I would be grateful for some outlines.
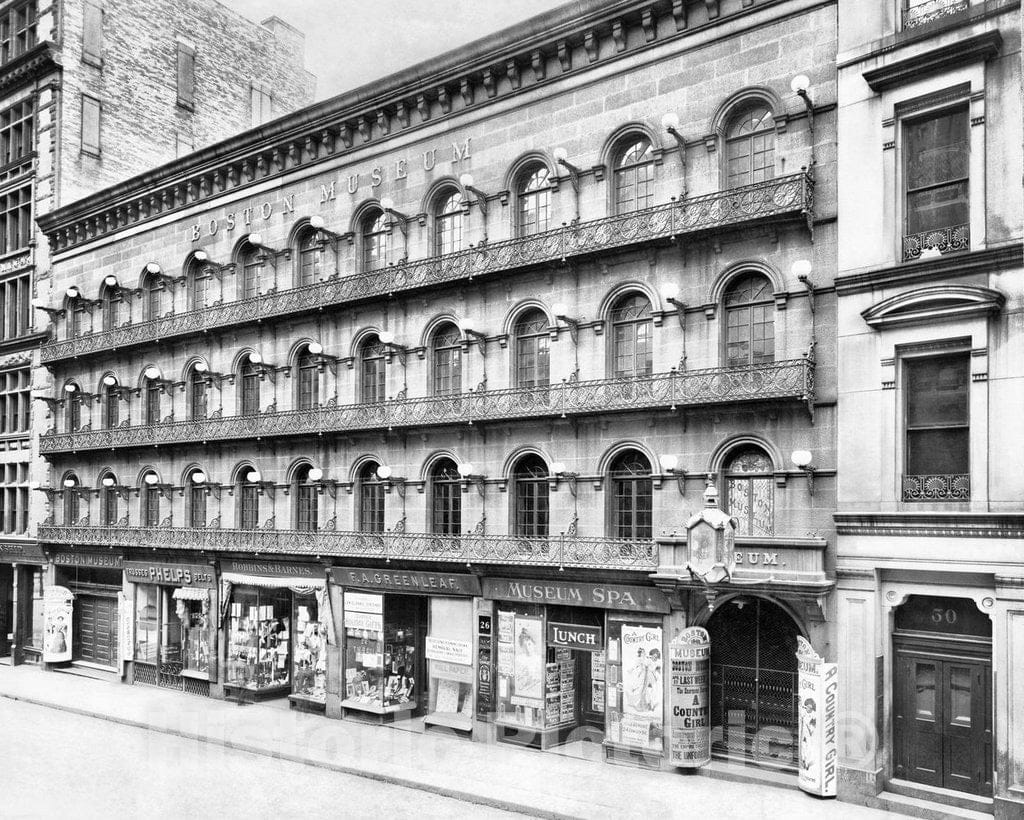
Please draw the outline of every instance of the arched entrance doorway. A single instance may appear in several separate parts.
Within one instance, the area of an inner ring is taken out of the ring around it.
[[[894,776],[915,782],[982,795],[992,795],[992,620],[978,609],[973,599],[912,595],[895,612],[893,639],[894,649]]]
[[[713,613],[707,623],[711,646],[712,754],[717,757],[741,758],[795,769],[798,751],[797,745],[798,695],[797,680],[796,639],[800,631],[793,619],[780,606],[765,599],[743,595],[729,600]]]

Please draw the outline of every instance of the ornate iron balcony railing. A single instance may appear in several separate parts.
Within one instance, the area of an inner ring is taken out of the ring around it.
[[[964,224],[915,234],[905,235],[903,239],[903,261],[910,261],[919,259],[926,250],[934,250],[941,254],[959,251],[970,250],[970,236],[969,225]]]
[[[195,551],[256,553],[270,555],[416,560],[441,562],[632,569],[650,572],[656,567],[657,553],[654,541],[560,535],[544,538],[503,535],[475,535],[449,536],[424,533],[393,532],[375,533],[331,531],[257,530],[117,526],[68,526],[40,525],[37,538],[43,543]]]
[[[768,400],[793,400],[807,403],[809,412],[813,412],[814,388],[814,361],[808,357],[772,363],[664,373],[640,378],[564,382],[550,386],[475,392],[340,406],[330,404],[313,409],[211,418],[159,424],[42,435],[39,450],[45,454],[99,449],[145,447],[156,445],[415,427],[542,417],[563,417],[583,414]]]
[[[908,29],[927,24],[937,19],[955,14],[967,9],[969,5],[969,0],[926,0],[922,2],[915,2],[903,10],[903,29]]]
[[[908,502],[923,501],[966,501],[970,499],[970,476],[966,474],[952,474],[948,475],[903,475],[903,500]]]
[[[369,299],[500,273],[531,265],[554,262],[649,241],[701,233],[752,222],[789,217],[804,217],[811,226],[813,203],[813,178],[804,172],[627,214],[565,226],[545,233],[488,244],[449,255],[432,257],[271,293],[50,343],[42,347],[41,359],[44,364],[214,330]]]

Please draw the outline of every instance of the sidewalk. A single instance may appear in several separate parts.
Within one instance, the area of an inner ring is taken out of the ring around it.
[[[653,772],[494,744],[485,744],[438,734],[422,734],[293,711],[279,703],[243,706],[144,686],[127,686],[113,679],[101,680],[23,666],[0,668],[0,696],[88,716],[424,790],[466,801],[540,817],[571,818],[677,817],[703,811],[713,818],[847,818],[861,820],[896,816],[831,800],[822,801],[795,790],[664,772]]]

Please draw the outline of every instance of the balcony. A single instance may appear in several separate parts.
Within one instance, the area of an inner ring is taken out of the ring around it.
[[[903,261],[913,261],[931,255],[942,255],[953,252],[966,251],[970,249],[970,236],[969,225],[963,224],[915,234],[905,235],[903,239]]]
[[[349,304],[503,273],[535,265],[557,263],[595,253],[658,240],[673,240],[728,228],[788,218],[801,218],[811,225],[813,202],[813,178],[803,172],[759,183],[626,214],[565,226],[545,233],[478,246],[462,252],[394,265],[383,269],[330,279],[298,288],[288,289],[51,343],[42,347],[41,360],[44,364],[203,333],[290,315],[300,315],[326,307]]]
[[[950,475],[903,475],[903,502],[958,501],[970,501],[970,476],[966,474],[954,474]]]
[[[90,545],[220,553],[243,553],[267,555],[431,561],[437,562],[623,569],[652,572],[658,563],[655,541],[634,541],[622,539],[560,535],[547,538],[531,538],[503,535],[478,535],[448,536],[423,533],[390,532],[378,533],[327,531],[312,532],[285,530],[236,530],[232,529],[112,526],[66,526],[40,525],[37,538],[44,543],[74,546]]]
[[[577,416],[598,413],[685,407],[759,401],[800,401],[813,413],[814,389],[814,360],[806,357],[772,363],[664,373],[642,378],[563,382],[553,386],[475,392],[410,399],[401,398],[375,404],[328,405],[306,410],[267,413],[64,433],[48,433],[40,438],[40,452],[46,454],[105,449],[216,441],[417,427],[490,421]]]
[[[903,31],[909,29],[924,25],[936,20],[956,14],[967,9],[969,5],[969,0],[924,0],[924,2],[915,2],[911,1],[903,11],[902,24]]]

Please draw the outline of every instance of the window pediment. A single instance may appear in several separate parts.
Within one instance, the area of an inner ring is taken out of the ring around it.
[[[999,312],[1005,301],[1005,296],[997,290],[977,286],[957,285],[945,285],[914,290],[885,299],[862,312],[865,321],[869,326],[877,328],[916,323],[930,323],[986,315]]]

